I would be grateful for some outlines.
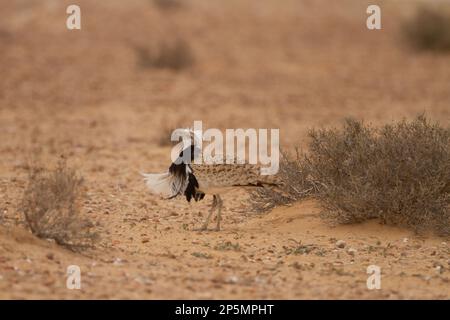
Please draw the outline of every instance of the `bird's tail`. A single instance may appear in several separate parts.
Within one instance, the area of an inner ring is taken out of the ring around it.
[[[145,173],[140,173],[144,178],[146,185],[152,193],[160,195],[169,198],[173,196],[173,191],[171,186],[172,180],[171,174],[168,172],[164,173],[154,173],[156,174],[150,173],[151,174]]]

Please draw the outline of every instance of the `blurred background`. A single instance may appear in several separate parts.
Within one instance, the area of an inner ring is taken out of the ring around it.
[[[5,139],[1,142],[2,150],[24,148],[27,143],[50,149],[53,144],[63,149],[65,142],[78,144],[81,148],[95,140],[102,139],[101,146],[117,143],[125,148],[134,143],[157,146],[163,145],[173,127],[193,125],[193,120],[203,120],[207,127],[230,128],[281,128],[281,141],[286,146],[304,143],[308,127],[338,125],[346,117],[357,117],[374,123],[386,122],[423,113],[446,124],[450,121],[450,61],[449,46],[450,22],[443,9],[449,1],[376,1],[382,11],[382,30],[366,29],[367,7],[374,1],[348,0],[331,1],[325,0],[232,0],[222,1],[184,0],[76,1],[81,9],[82,30],[66,29],[66,8],[75,1],[50,0],[16,0],[1,2],[0,39],[0,132]]]

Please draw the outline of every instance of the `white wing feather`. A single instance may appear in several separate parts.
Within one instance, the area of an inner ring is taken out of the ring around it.
[[[164,197],[171,198],[184,193],[187,187],[189,181],[188,176],[192,171],[190,167],[186,165],[186,178],[177,177],[173,175],[169,172],[163,173],[151,173],[149,174],[145,173],[141,173],[147,186],[152,193],[157,194]]]
[[[152,193],[160,195],[164,197],[171,197],[175,195],[172,186],[172,177],[169,172],[165,172],[167,173],[151,174],[141,173],[144,178],[146,184]]]

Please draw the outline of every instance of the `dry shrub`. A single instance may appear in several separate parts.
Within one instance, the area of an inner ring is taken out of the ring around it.
[[[411,46],[418,50],[429,51],[443,51],[450,52],[450,5],[446,5],[436,6],[423,6],[419,8],[415,16],[411,19],[405,22],[403,28],[403,32],[406,39]]]
[[[285,205],[305,198],[314,193],[317,188],[314,181],[311,180],[308,167],[303,164],[303,156],[297,149],[295,157],[281,151],[280,165],[277,175],[278,181],[280,181],[280,187],[276,188],[270,187],[258,188],[250,194],[250,200],[253,211],[260,212],[268,211],[279,205]]]
[[[48,239],[53,239],[58,244],[66,247],[72,250],[77,251],[92,246],[97,237],[96,233],[92,232],[93,224],[89,221],[81,216],[79,206],[81,201],[84,196],[83,179],[77,175],[76,171],[67,167],[65,162],[61,161],[54,170],[46,170],[39,168],[31,167],[30,171],[28,184],[24,192],[21,207],[25,217],[25,221],[32,233],[41,238]]]
[[[193,65],[194,59],[192,51],[189,45],[184,40],[178,39],[172,43],[163,42],[157,51],[153,52],[147,48],[140,47],[136,47],[136,51],[139,59],[139,67],[146,69],[150,68],[163,69],[168,69],[178,71],[185,69]]]
[[[416,230],[431,229],[450,234],[450,195],[447,187],[450,181],[450,130],[443,128],[422,116],[411,122],[404,121],[394,124],[390,124],[377,129],[353,120],[347,120],[343,130],[317,130],[311,132],[310,152],[306,158],[305,164],[310,168],[313,179],[321,182],[316,195],[328,210],[326,215],[341,223],[358,222],[373,218],[379,218],[386,223],[413,227]]]
[[[281,199],[285,202],[302,198],[303,194],[312,196],[320,201],[324,208],[323,216],[337,223],[351,223],[360,222],[373,218],[378,218],[384,223],[411,227],[417,231],[433,230],[442,235],[450,235],[450,129],[428,121],[423,115],[412,121],[404,121],[375,128],[355,120],[347,120],[342,130],[336,129],[311,130],[309,149],[308,153],[297,157],[296,164],[286,169],[291,171],[292,177],[288,177],[290,172],[282,173],[286,182],[293,184],[287,187],[287,194],[293,194],[290,190],[295,187],[294,197]],[[278,204],[279,200],[272,196],[264,201]]]

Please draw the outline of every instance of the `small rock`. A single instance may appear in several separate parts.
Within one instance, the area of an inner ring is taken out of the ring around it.
[[[338,240],[336,243],[336,247],[341,248],[345,248],[346,244],[345,241],[342,240]]]
[[[450,259],[448,259],[447,262],[448,265],[450,265]]]
[[[355,255],[357,252],[357,250],[353,248],[349,248],[347,251],[348,254],[352,256],[356,256]]]
[[[409,239],[408,238],[404,238],[403,241],[403,243],[408,243]]]
[[[238,277],[233,275],[233,276],[228,277],[227,280],[228,283],[232,283],[234,284],[238,282],[239,281]]]
[[[53,260],[54,258],[54,254],[52,253],[47,253],[46,258],[50,260]]]
[[[140,284],[147,285],[153,284],[151,283],[153,282],[149,279],[144,277],[137,277],[133,279],[135,280],[133,281],[135,281]]]
[[[142,238],[142,243],[146,243],[150,241],[149,240],[148,238],[144,238],[143,240]]]

